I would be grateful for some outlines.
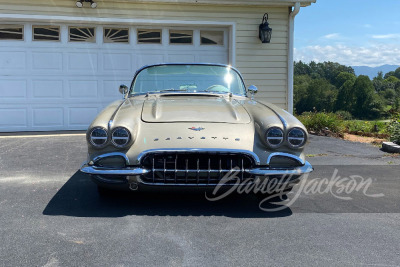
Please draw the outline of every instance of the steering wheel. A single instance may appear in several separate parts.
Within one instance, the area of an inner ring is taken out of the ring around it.
[[[222,85],[213,85],[209,86],[206,90],[206,91],[221,92],[230,92],[230,90],[226,87]]]

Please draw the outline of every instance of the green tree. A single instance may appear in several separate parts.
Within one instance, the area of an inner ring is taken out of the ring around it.
[[[354,83],[356,79],[356,76],[354,74],[346,72],[340,72],[335,79],[336,83],[335,84],[337,88],[340,88],[345,82],[350,80]]]
[[[379,71],[377,75],[374,79],[381,80],[385,79],[383,77],[383,72],[381,71]]]
[[[392,76],[394,76],[399,79],[400,79],[400,67],[398,68],[394,71],[394,75]]]
[[[374,77],[372,82],[376,92],[380,92],[384,90],[384,83],[383,72],[381,71],[379,71],[376,77]]]
[[[395,74],[395,72],[393,71],[389,71],[391,72],[387,72],[384,76],[384,79],[386,79],[391,76],[394,76]]]
[[[324,74],[324,78],[328,80],[331,84],[337,85],[338,84],[337,77],[338,79],[340,73],[346,73],[354,75],[354,69],[350,67],[333,62],[323,62],[325,63],[321,63],[321,69],[323,70]],[[338,87],[342,86],[340,85],[341,86],[336,86]]]
[[[373,85],[369,77],[364,75],[359,75],[356,80],[353,87],[354,89],[355,99],[354,112],[353,114],[359,118],[366,118],[370,117],[371,109],[373,107],[376,114],[375,109],[379,108],[381,103],[375,96],[375,90]]]
[[[354,89],[353,89],[355,81],[356,81],[356,77],[354,76],[353,78],[346,81],[344,83],[339,89],[338,95],[336,103],[336,110],[340,110],[347,111],[353,114],[354,110],[355,101],[356,97]]]
[[[304,63],[301,61],[297,62],[294,62],[294,75],[310,75],[310,68],[308,64]]]
[[[381,97],[383,98],[387,105],[393,105],[395,101],[397,94],[395,90],[393,89],[387,89],[384,91],[380,93]]]
[[[306,75],[295,75],[294,78],[294,105],[296,112],[296,113],[300,114],[304,112],[305,111],[304,102],[305,104],[305,99],[307,99],[307,89],[312,80],[310,76]]]
[[[316,79],[311,81],[311,82],[307,88],[307,97],[302,101],[304,101],[301,105],[304,111],[313,111],[315,107],[315,109],[319,111],[323,111],[324,110],[328,112],[333,112],[335,105],[337,96],[337,92],[336,88],[325,79]]]

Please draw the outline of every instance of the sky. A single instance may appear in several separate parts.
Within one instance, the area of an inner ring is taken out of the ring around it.
[[[295,48],[294,55],[296,61],[302,60],[307,63],[313,60],[317,62],[331,61],[350,66],[368,66],[373,67],[387,64],[396,65],[400,65],[400,0],[317,0],[317,2],[307,7],[301,8],[299,13],[295,19]]]

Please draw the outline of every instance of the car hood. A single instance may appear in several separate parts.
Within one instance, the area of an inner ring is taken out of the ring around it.
[[[205,122],[228,123],[239,124],[250,123],[251,119],[245,108],[237,101],[226,97],[216,96],[186,96],[159,96],[145,100],[143,105],[142,116],[142,120],[146,122],[162,123],[163,122]]]

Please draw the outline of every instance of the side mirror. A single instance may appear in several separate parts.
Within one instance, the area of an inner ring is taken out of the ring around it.
[[[119,90],[119,92],[125,96],[128,92],[128,87],[125,85],[120,85]]]
[[[251,95],[251,99],[254,100],[254,96],[258,91],[257,87],[253,85],[251,85],[248,87],[248,91],[249,91]]]

